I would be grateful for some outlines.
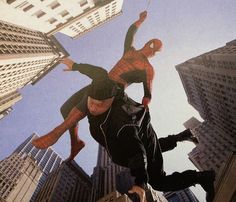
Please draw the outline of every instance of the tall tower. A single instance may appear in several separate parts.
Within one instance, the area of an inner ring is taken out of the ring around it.
[[[69,55],[65,50],[53,36],[49,37],[42,33],[14,25],[4,21],[0,21],[1,42],[0,55],[0,114],[2,114],[2,117],[7,114],[9,108],[10,108],[17,102],[22,98],[18,90],[29,84],[35,84],[39,80],[57,65],[58,60]]]
[[[227,160],[227,161],[224,167],[222,167],[221,173],[217,181],[216,188],[216,195],[214,199],[214,202],[229,201],[231,202],[236,201],[236,182],[235,184],[236,178],[236,171],[235,173],[236,167],[236,153],[234,152],[233,151]]]
[[[189,188],[186,189],[174,192],[166,192],[164,195],[168,201],[179,202],[199,202],[199,201],[193,193]]]
[[[105,148],[99,145],[98,153],[97,164],[91,177],[93,182],[92,202],[98,200],[102,202],[115,200],[119,201],[123,201],[127,202],[130,201],[126,194],[132,187],[134,184],[134,180],[130,173],[129,169],[118,165],[114,164],[105,149]],[[147,202],[152,202],[156,201],[161,202],[167,202],[164,196],[158,191],[154,190],[150,186],[146,192]],[[131,195],[132,200],[136,201],[138,199]]]
[[[192,161],[200,170],[209,169],[214,169],[219,174],[220,167],[225,163],[230,153],[236,150],[236,89],[236,39],[226,44],[225,46],[201,55],[176,66],[176,68],[179,74],[185,90],[189,102],[199,113],[205,121],[194,128],[193,133],[199,138],[199,143],[192,151],[189,155],[189,157]]]
[[[42,187],[36,198],[36,202],[46,201],[50,202],[59,201],[80,201],[89,202],[91,201],[91,197],[92,183],[90,177],[83,171],[81,167],[77,165],[73,160],[71,163],[67,162],[63,162],[59,168],[49,174],[46,181]]]
[[[109,21],[121,13],[122,5],[124,0],[81,0],[75,1],[53,0],[41,1],[29,0],[25,1],[19,0],[8,0],[4,2],[0,2],[1,11],[0,18],[6,19],[6,21],[25,27],[39,31],[51,35],[60,32],[69,36],[75,38],[108,21]]]
[[[126,169],[113,163],[106,151],[105,148],[99,145],[98,152],[97,165],[94,169],[94,171],[92,175],[93,185],[93,195],[94,199],[92,200],[97,200],[110,193],[114,191],[116,191],[117,187],[116,186],[116,177],[118,173],[125,170]]]
[[[48,149],[42,150],[38,149],[32,145],[32,140],[35,138],[39,137],[38,135],[34,134],[33,134],[27,138],[22,144],[18,146],[14,152],[14,153],[18,153],[20,155],[24,155],[26,154],[32,157],[37,162],[35,162],[38,167],[42,170],[42,174],[40,178],[35,191],[31,199],[31,201],[34,201],[37,194],[40,189],[46,180],[49,173],[54,171],[59,167],[62,162],[62,158],[54,151],[49,147]]]
[[[21,155],[17,153],[13,153],[8,157],[1,161],[0,162],[0,201],[8,202],[29,201],[31,198],[36,188],[39,181],[41,174],[42,176],[42,171],[31,157],[26,155]]]

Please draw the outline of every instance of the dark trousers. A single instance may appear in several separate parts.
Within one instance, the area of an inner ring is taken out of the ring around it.
[[[87,90],[88,92],[89,85],[85,87],[75,93],[68,99],[67,100],[62,106],[60,110],[63,117],[65,119],[73,108],[76,107],[80,109],[82,111],[87,109],[82,109],[78,106],[81,106],[79,105],[82,100],[83,102],[84,96],[88,95],[87,94]]]
[[[167,175],[162,169],[163,167],[163,163],[162,152],[170,150],[176,147],[177,144],[176,139],[174,134],[165,138],[161,138],[158,140],[157,136],[151,124],[152,123],[145,123],[147,126],[144,131],[144,135],[142,137],[142,141],[144,144],[146,151],[148,163],[147,168],[148,173],[149,177],[149,184],[155,189],[161,191],[175,191],[184,189],[198,183],[198,176],[196,170],[187,170],[181,173],[175,172],[171,175]],[[145,117],[149,119],[151,118]],[[151,145],[150,143],[151,140]],[[162,150],[163,147],[163,151]]]

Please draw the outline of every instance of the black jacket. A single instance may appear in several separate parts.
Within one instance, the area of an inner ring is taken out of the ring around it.
[[[149,114],[146,110],[141,104],[137,103],[130,98],[125,95],[116,97],[111,107],[108,111],[103,114],[98,116],[88,115],[88,119],[90,124],[90,130],[91,134],[97,142],[104,146],[113,162],[119,165],[124,166],[130,168],[132,175],[136,178],[135,180],[136,184],[141,186],[147,183],[148,179],[147,168],[147,161],[146,150],[142,141],[143,129],[144,131],[148,123],[143,121],[143,120],[147,115],[149,118]]]

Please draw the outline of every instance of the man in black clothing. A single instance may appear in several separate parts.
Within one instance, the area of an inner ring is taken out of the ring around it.
[[[162,152],[173,149],[178,141],[185,140],[191,136],[188,130],[180,134],[158,139],[154,130],[150,122],[150,116],[147,107],[134,101],[125,94],[114,81],[110,80],[107,71],[101,68],[94,66],[86,66],[77,64],[77,70],[90,77],[93,81],[87,88],[86,93],[81,97],[83,98],[77,106],[88,118],[90,126],[90,132],[94,139],[100,144],[105,147],[113,162],[119,165],[130,168],[131,173],[135,178],[135,184],[129,192],[135,192],[143,199],[146,187],[148,182],[154,189],[161,191],[175,191],[183,189],[196,184],[200,184],[207,193],[207,201],[212,201],[214,194],[214,171],[209,171],[197,172],[193,170],[188,170],[181,173],[176,172],[171,175],[166,175],[163,169],[163,163]],[[66,127],[75,125],[76,117],[68,117],[60,127]],[[46,134],[49,138],[52,134]]]
[[[87,116],[89,121],[91,134],[98,143],[105,147],[112,160],[119,165],[130,168],[131,173],[135,178],[135,185],[130,192],[135,192],[139,194],[140,198],[143,200],[144,191],[148,182],[154,189],[161,191],[174,191],[186,188],[199,183],[207,193],[207,200],[212,201],[214,194],[214,188],[213,184],[214,178],[214,171],[197,172],[192,170],[188,170],[181,173],[176,172],[171,175],[166,175],[163,169],[163,163],[162,152],[173,149],[178,141],[182,141],[193,137],[189,130],[177,135],[158,139],[154,130],[150,122],[150,117],[147,105],[148,101],[145,97],[142,104],[137,103],[127,96],[114,79],[118,75],[114,72],[113,77],[109,77],[108,73],[102,68],[85,64],[76,64],[71,61],[69,65],[64,59],[64,63],[68,66],[68,70],[76,70],[88,76],[93,80],[91,84],[78,92],[75,96],[77,98],[68,100],[68,102],[74,102],[69,106],[76,106],[76,113],[70,113],[71,108],[61,109],[66,111],[65,121],[52,132],[33,142],[39,148],[46,148],[55,143],[66,130],[75,126],[79,120]],[[155,43],[151,42],[149,49],[155,47]]]
[[[166,138],[161,138],[158,140],[157,136],[151,124],[149,112],[144,106],[137,103],[125,95],[120,96],[116,95],[110,108],[103,114],[95,116],[89,113],[88,118],[90,126],[90,131],[95,140],[105,147],[110,157],[116,164],[130,168],[131,173],[135,178],[135,186],[132,188],[131,193],[136,192],[142,198],[148,182],[154,189],[161,191],[175,191],[187,188],[196,184],[200,184],[207,193],[206,201],[212,201],[214,196],[214,186],[213,184],[215,176],[214,171],[209,171],[197,172],[193,170],[188,170],[181,173],[176,172],[167,176],[163,169],[163,160],[162,153],[173,149],[178,141],[183,141],[190,137],[189,130],[187,130],[177,135],[169,136]],[[104,89],[105,86],[96,85],[97,92],[99,89]],[[90,96],[93,97],[92,93]]]

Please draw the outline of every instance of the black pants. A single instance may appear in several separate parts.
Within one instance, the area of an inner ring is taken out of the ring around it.
[[[88,85],[72,95],[62,106],[60,110],[63,117],[65,119],[73,108],[76,107],[82,111],[86,110],[87,109],[82,109],[80,106],[80,102],[84,101],[84,97],[87,96],[87,92],[89,87],[89,85]]]
[[[144,134],[142,137],[142,141],[145,147],[148,161],[147,169],[149,177],[149,184],[155,189],[161,191],[175,191],[184,189],[198,183],[198,176],[196,170],[187,170],[181,173],[175,172],[170,175],[166,175],[166,173],[162,170],[163,164],[162,152],[170,150],[176,147],[176,139],[174,134],[165,138],[160,138],[160,141],[159,141],[155,132],[151,124],[152,123],[143,123],[148,127],[144,130]],[[163,151],[162,150],[163,147]]]

